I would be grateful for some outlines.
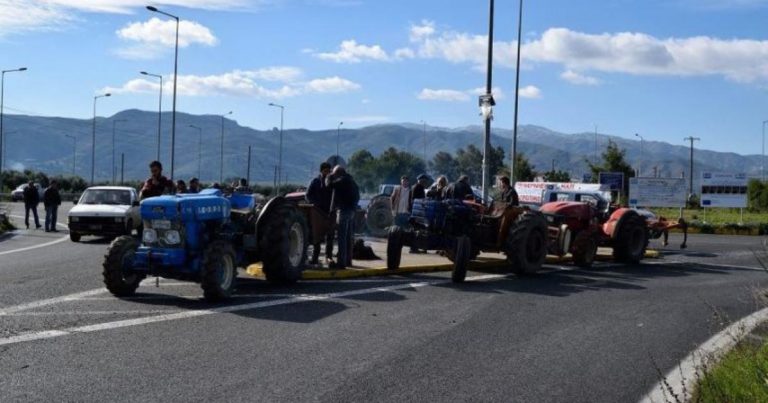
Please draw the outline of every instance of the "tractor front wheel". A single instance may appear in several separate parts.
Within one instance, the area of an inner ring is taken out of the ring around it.
[[[644,257],[646,248],[648,244],[648,233],[645,221],[640,215],[633,211],[627,211],[625,216],[620,220],[619,225],[615,230],[613,250],[613,255],[616,260],[623,263],[637,263]]]
[[[204,292],[204,296],[207,301],[214,302],[220,301],[229,298],[235,287],[237,275],[236,256],[233,248],[228,242],[222,241],[213,241],[206,249],[203,256],[201,286]]]
[[[108,290],[114,295],[118,297],[125,297],[132,296],[145,276],[132,270],[135,254],[140,244],[131,236],[121,236],[113,241],[110,245],[104,258],[103,267],[103,280]]]
[[[586,229],[577,234],[572,246],[572,251],[573,261],[576,266],[583,268],[589,268],[593,265],[597,252],[597,245],[594,234]]]
[[[472,247],[470,238],[467,236],[461,236],[456,239],[456,245],[453,251],[453,261],[454,265],[452,273],[452,281],[455,283],[463,283],[465,280],[468,267],[472,253]]]
[[[292,284],[300,280],[305,266],[308,246],[308,228],[305,216],[300,212],[298,208],[285,202],[269,213],[263,226],[264,231],[260,230],[261,238],[259,247],[262,252],[264,274],[269,282],[280,284]]]
[[[525,213],[520,215],[510,229],[506,247],[507,260],[510,264],[513,271],[519,275],[532,274],[537,272],[541,267],[546,259],[547,251],[547,236],[548,224],[544,216],[538,213]]]
[[[375,237],[383,237],[388,236],[388,228],[394,224],[394,218],[391,209],[391,203],[388,196],[382,196],[381,195],[372,199],[366,213],[366,225],[370,234]]]
[[[403,236],[402,229],[397,226],[390,226],[387,241],[387,270],[396,270],[400,268],[403,244]]]

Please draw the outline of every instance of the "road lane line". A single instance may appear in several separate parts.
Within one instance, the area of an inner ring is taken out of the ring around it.
[[[4,338],[0,338],[0,346],[61,337],[74,334],[95,332],[177,320],[186,319],[223,313],[229,313],[304,302],[329,300],[376,293],[395,291],[433,286],[451,283],[450,279],[423,281],[384,287],[380,287],[310,296],[301,296],[237,305],[226,306],[212,309],[186,311],[160,315],[81,326],[58,330],[51,330],[32,332]],[[466,281],[480,281],[509,278],[509,275],[484,275],[480,276],[467,277]]]
[[[89,311],[50,311],[42,312],[38,311],[32,312],[21,312],[8,314],[3,316],[15,317],[30,316],[66,316],[89,315],[107,315],[130,314],[148,315],[157,314],[162,314],[179,312],[183,312],[183,310],[177,309],[167,309],[165,310],[127,310]]]
[[[720,264],[700,262],[691,262],[672,260],[667,260],[663,261],[644,261],[640,264],[647,265],[690,265],[697,266],[718,268],[725,269],[737,269],[755,271],[761,271],[763,272],[768,271],[766,268],[750,266],[734,265]]]
[[[0,309],[0,316],[3,316],[23,311],[70,301],[76,301],[81,298],[101,294],[108,291],[104,288],[99,288],[82,292],[32,302],[8,307]]]
[[[63,242],[69,239],[66,235],[53,241],[37,245],[15,249],[7,251],[0,252],[0,256],[4,255],[32,250],[49,246]],[[56,224],[65,228],[68,227],[64,224],[57,222]],[[13,215],[9,216],[19,218],[24,218],[23,216]]]

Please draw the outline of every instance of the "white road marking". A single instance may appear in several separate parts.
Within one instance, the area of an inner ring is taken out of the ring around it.
[[[687,356],[676,366],[666,374],[665,378],[653,387],[649,393],[640,400],[641,403],[677,401],[688,401],[692,398],[691,393],[695,388],[696,381],[701,378],[703,363],[706,363],[710,368],[714,363],[710,359],[719,359],[741,339],[752,332],[759,324],[768,321],[768,307],[746,317],[734,323],[705,342]],[[666,389],[668,384],[670,390]]]
[[[644,261],[640,264],[649,265],[691,265],[707,267],[707,266],[716,268],[729,269],[736,269],[756,271],[767,271],[768,269],[760,267],[748,266],[734,265],[720,264],[701,262],[691,262],[671,260],[666,260],[662,261]]]
[[[42,244],[26,247],[0,252],[0,256],[15,253],[27,251],[41,248],[60,243],[68,240],[68,236],[64,236],[53,241],[47,242]],[[57,222],[57,225],[66,228],[68,227],[64,224]],[[11,217],[24,218],[23,216],[11,215]]]
[[[3,309],[0,309],[0,316],[3,316],[23,311],[70,301],[75,301],[81,298],[101,294],[108,291],[104,288],[99,288],[91,290],[67,295],[53,298],[46,299],[18,305],[7,307]]]
[[[302,296],[296,296],[287,298],[236,305],[226,306],[212,309],[185,311],[133,319],[123,320],[69,328],[60,330],[51,330],[32,332],[4,338],[0,338],[0,346],[60,337],[80,333],[88,333],[177,320],[185,319],[216,314],[258,309],[268,307],[293,304],[303,302],[328,300],[375,293],[396,291],[406,289],[419,288],[450,283],[449,279],[425,281],[397,285],[331,293],[322,295]],[[480,276],[467,277],[466,281],[480,281],[507,278],[507,275],[484,275]]]
[[[166,310],[123,310],[125,311],[118,310],[96,311],[58,311],[36,312],[23,312],[13,313],[3,316],[57,316],[100,315],[109,315],[132,314],[148,315],[157,314],[161,314],[179,312],[183,312],[182,310],[176,309],[168,309]]]

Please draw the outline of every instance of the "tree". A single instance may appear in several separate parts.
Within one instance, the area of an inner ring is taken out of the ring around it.
[[[531,164],[527,157],[522,153],[517,153],[516,158],[515,170],[516,182],[527,182],[534,181],[536,177],[535,166]]]
[[[348,169],[351,175],[353,175],[359,187],[364,191],[375,191],[378,186],[379,179],[376,174],[376,158],[367,150],[359,150],[351,155],[348,164]]]
[[[570,182],[571,180],[570,174],[567,172],[559,170],[555,171],[550,170],[550,171],[544,173],[543,177],[546,182]]]
[[[440,151],[435,155],[430,163],[430,170],[436,175],[445,175],[449,181],[455,180],[459,175],[459,163],[449,152]]]
[[[483,161],[482,151],[475,146],[470,144],[464,149],[458,149],[456,158],[459,174],[469,175],[471,183],[480,184],[482,177],[482,159]],[[502,147],[490,148],[488,159],[489,172],[491,176],[503,173],[504,165],[504,151]]]
[[[626,149],[620,149],[616,143],[609,139],[606,149],[602,154],[602,162],[599,164],[594,164],[587,159],[585,160],[589,167],[593,177],[593,181],[597,182],[600,172],[619,172],[624,173],[624,185],[623,194],[628,196],[629,179],[635,176],[634,171],[629,163],[625,161]]]

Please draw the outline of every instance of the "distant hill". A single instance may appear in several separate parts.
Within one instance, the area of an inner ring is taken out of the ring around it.
[[[91,134],[92,120],[16,115],[5,115],[6,169],[32,168],[52,174],[72,173],[72,141],[64,135],[76,135],[78,139],[76,173],[86,179],[90,178]],[[125,153],[125,179],[140,179],[147,175],[147,163],[156,156],[157,113],[135,110],[126,110],[108,118],[97,118],[96,163],[96,178],[102,180],[111,179],[112,140],[113,124],[116,129],[117,164],[119,169],[120,153]],[[595,152],[595,133],[564,134],[536,126],[520,126],[518,142],[519,150],[529,158],[540,172],[550,169],[554,159],[557,169],[566,170],[577,178],[587,171],[585,158],[593,159]],[[176,177],[187,178],[198,175],[198,130],[188,126],[194,125],[202,128],[202,181],[215,181],[219,180],[221,120],[219,116],[177,113]],[[240,126],[232,120],[225,120],[225,177],[246,176],[248,145],[252,146],[252,181],[272,183],[278,154],[279,133],[275,131],[262,131]],[[296,129],[284,131],[284,175],[289,182],[304,182],[314,175],[319,162],[336,153],[337,130],[315,131]],[[423,126],[416,124],[385,124],[356,129],[342,129],[340,136],[340,154],[345,157],[360,149],[369,149],[375,156],[390,146],[409,151],[421,156],[424,152]],[[645,142],[642,163],[643,175],[652,175],[654,165],[662,176],[679,176],[688,169],[688,147],[659,142]],[[427,126],[427,152],[429,159],[438,151],[453,152],[469,144],[482,145],[482,129],[478,126],[453,129]],[[696,169],[744,172],[756,177],[760,172],[760,156],[697,150],[695,156]],[[626,150],[628,161],[636,167],[640,161],[640,141],[601,134],[596,137],[600,153],[610,139]],[[171,113],[163,113],[161,159],[167,166],[169,160]],[[493,129],[492,145],[505,148],[508,157],[511,144],[512,130]]]

